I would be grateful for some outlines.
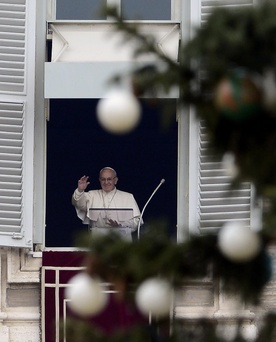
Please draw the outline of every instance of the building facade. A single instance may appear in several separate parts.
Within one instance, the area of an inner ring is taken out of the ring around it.
[[[62,240],[57,231],[62,231],[60,226],[47,230],[47,192],[52,181],[47,175],[47,169],[54,163],[47,155],[47,126],[51,120],[51,107],[58,107],[60,99],[78,104],[81,99],[93,100],[92,106],[105,95],[109,78],[116,73],[125,73],[138,66],[155,62],[150,55],[138,61],[133,58],[131,44],[118,47],[118,36],[110,38],[114,29],[112,22],[97,11],[106,1],[18,0],[0,0],[0,176],[0,243],[1,271],[0,342],[28,342],[47,341],[45,334],[45,268],[43,264],[43,253],[49,251],[72,252],[73,246],[48,245],[47,241]],[[233,204],[221,202],[220,194],[229,183],[220,163],[210,161],[204,133],[204,124],[197,121],[191,108],[177,109],[177,90],[167,95],[157,94],[160,101],[174,100],[177,131],[176,157],[177,162],[173,169],[177,179],[173,192],[176,210],[175,226],[177,241],[183,241],[191,234],[203,234],[217,230],[223,221],[236,217],[247,222],[252,227],[258,227],[258,206],[252,205],[253,194],[250,184],[245,184],[240,194],[244,201]],[[153,34],[163,52],[177,61],[179,45],[192,37],[196,28],[204,22],[215,6],[253,6],[258,3],[253,0],[227,0],[221,1],[191,0],[178,0],[160,1],[156,7],[147,0],[138,1],[107,0],[106,5],[116,5],[128,19],[136,22],[145,34]],[[211,277],[202,281],[186,284],[176,297],[175,316],[193,320],[205,315],[212,317],[231,328],[232,318],[238,314],[247,319],[248,323],[245,327],[245,335],[252,336],[256,330],[256,320],[259,314],[251,308],[238,307],[235,298],[226,297]],[[275,287],[273,281],[265,295],[265,309],[273,307],[275,300],[270,290]],[[60,206],[58,216],[64,215],[70,203],[61,204],[58,188],[55,199]],[[56,282],[50,285],[56,289],[60,285]],[[67,157],[77,152],[69,150]],[[97,143],[101,147],[102,136]],[[70,192],[75,189],[72,182]],[[73,174],[72,179],[81,176]]]

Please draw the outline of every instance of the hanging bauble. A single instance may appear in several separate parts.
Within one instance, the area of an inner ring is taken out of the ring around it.
[[[215,105],[218,110],[226,117],[234,121],[242,121],[247,119],[255,115],[259,112],[261,108],[262,94],[261,88],[250,77],[236,74],[229,77],[226,77],[219,82],[215,90]]]
[[[225,174],[227,176],[233,179],[239,174],[239,169],[236,164],[235,159],[235,155],[232,153],[228,152],[223,155],[222,162],[222,167]]]
[[[141,110],[139,102],[135,96],[131,92],[122,90],[112,90],[103,98],[99,100],[96,111],[98,120],[104,129],[111,133],[116,134],[125,134],[131,132],[139,123],[141,114]]]
[[[70,308],[74,313],[84,317],[95,315],[101,312],[105,307],[107,303],[108,299],[108,294],[103,290],[105,290],[100,280],[96,278],[91,278],[86,272],[81,272],[76,275],[69,280],[68,285],[70,286],[65,289],[65,298],[69,299],[68,304]]]
[[[158,278],[149,278],[142,283],[137,290],[135,299],[137,306],[142,313],[147,316],[151,314],[154,317],[164,317],[169,315],[171,308],[172,302],[173,290],[171,284],[167,280]]]
[[[218,246],[221,252],[225,257],[234,262],[247,262],[252,260],[260,252],[261,248],[261,241],[259,236],[249,228],[240,222],[228,222],[223,226],[219,232],[218,237]]]

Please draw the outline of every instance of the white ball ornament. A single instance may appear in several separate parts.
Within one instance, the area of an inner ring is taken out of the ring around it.
[[[261,242],[260,238],[256,233],[246,226],[239,222],[228,222],[223,226],[219,232],[218,237],[218,246],[221,252],[225,257],[234,262],[246,262],[250,261],[260,252],[261,246]]]
[[[100,279],[95,278],[91,278],[87,273],[81,272],[76,275],[70,279],[68,283],[70,286],[65,289],[65,298],[69,299],[68,305],[73,312],[81,316],[85,317],[97,314],[101,312],[105,307],[108,301],[108,294],[105,292]]]
[[[147,316],[150,314],[155,317],[164,317],[169,315],[171,307],[173,295],[173,289],[170,283],[166,280],[158,278],[149,278],[142,283],[137,290],[135,297],[136,302],[137,306],[141,313]]]
[[[128,133],[134,129],[138,124],[140,120],[141,112],[140,104],[135,96],[131,92],[122,90],[111,90],[105,97],[99,101],[96,109],[97,113],[97,117],[99,122],[102,126],[105,129],[109,132],[115,134],[124,134]]]

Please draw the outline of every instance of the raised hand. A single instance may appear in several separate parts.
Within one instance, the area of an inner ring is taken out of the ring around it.
[[[88,183],[88,180],[89,176],[85,176],[85,175],[81,177],[78,181],[78,191],[81,192],[85,190],[90,183],[89,181]]]

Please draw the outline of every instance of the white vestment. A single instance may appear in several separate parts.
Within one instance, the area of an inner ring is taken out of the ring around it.
[[[132,194],[127,192],[121,191],[116,188],[107,193],[102,190],[93,190],[86,192],[80,192],[76,189],[73,194],[72,199],[72,204],[76,207],[77,216],[82,220],[84,224],[89,224],[92,234],[107,234],[113,229],[127,240],[131,241],[132,239],[131,232],[136,230],[138,226],[140,217],[140,210]],[[121,209],[126,208],[132,209],[133,213],[133,219],[131,223],[124,218],[121,210],[116,211],[116,217],[107,217],[111,209]],[[120,224],[120,227],[112,227],[106,225],[106,220],[111,218]],[[100,211],[96,210],[89,213],[89,208],[100,208],[104,209]],[[107,213],[105,217],[101,214],[104,212]]]

